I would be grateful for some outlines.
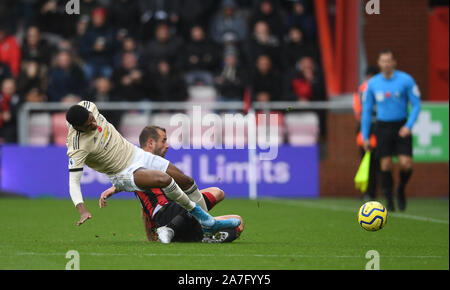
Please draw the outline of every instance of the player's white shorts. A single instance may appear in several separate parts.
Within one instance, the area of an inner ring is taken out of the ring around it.
[[[161,157],[145,151],[140,148],[136,146],[135,149],[134,159],[132,164],[121,172],[117,174],[108,176],[112,183],[117,189],[121,191],[132,192],[139,190],[144,190],[137,187],[134,181],[134,177],[133,173],[140,168],[144,168],[166,172],[170,162],[167,160]]]

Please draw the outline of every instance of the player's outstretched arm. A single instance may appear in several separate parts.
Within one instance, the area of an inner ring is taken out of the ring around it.
[[[107,204],[106,199],[107,199],[113,195],[119,192],[116,188],[117,187],[113,186],[109,188],[102,193],[100,198],[99,201],[99,207],[102,208],[107,206]]]
[[[82,170],[83,169],[79,170],[78,169],[74,170],[73,169],[69,171],[69,189],[71,198],[80,215],[80,218],[77,224],[79,226],[84,223],[87,219],[91,219],[93,217],[92,216],[88,211],[84,204],[82,195],[81,190],[80,182],[82,174]]]

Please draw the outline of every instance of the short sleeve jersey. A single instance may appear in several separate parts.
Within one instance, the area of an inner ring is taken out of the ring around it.
[[[67,154],[69,158],[69,171],[75,171],[82,170],[85,165],[99,172],[109,175],[113,175],[119,173],[132,164],[134,156],[134,145],[126,140],[99,112],[95,104],[88,101],[82,101],[77,104],[82,106],[92,113],[97,123],[97,130],[86,132],[81,132],[76,130],[68,123],[69,132],[67,139]]]

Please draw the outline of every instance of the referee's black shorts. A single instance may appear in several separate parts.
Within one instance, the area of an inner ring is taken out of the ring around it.
[[[401,155],[412,156],[412,137],[411,135],[405,138],[400,137],[399,134],[400,129],[406,124],[406,120],[395,122],[387,122],[377,121],[375,131],[377,142],[377,152],[378,158]]]

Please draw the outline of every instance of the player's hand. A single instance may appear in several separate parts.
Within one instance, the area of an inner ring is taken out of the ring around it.
[[[363,143],[363,147],[366,152],[371,151],[372,148],[371,147],[370,140],[365,140]]]
[[[399,136],[403,138],[405,138],[411,135],[412,132],[411,131],[408,127],[404,126],[400,129],[399,134]]]
[[[80,219],[77,223],[77,227],[78,226],[82,225],[85,221],[92,218],[92,215],[88,212],[86,212],[80,215]]]
[[[106,190],[102,193],[100,198],[99,201],[99,207],[102,208],[107,206],[107,204],[106,199],[107,199],[111,196],[116,193],[116,188],[113,186]]]

